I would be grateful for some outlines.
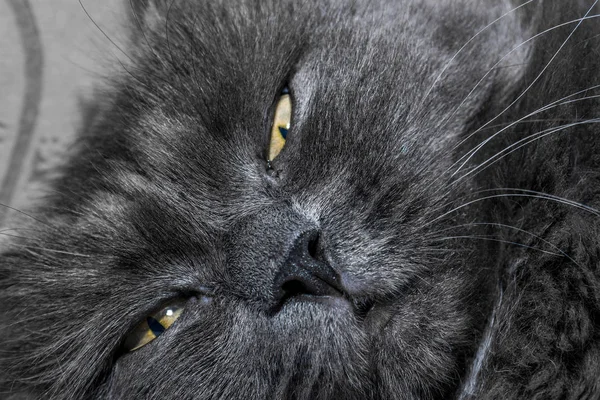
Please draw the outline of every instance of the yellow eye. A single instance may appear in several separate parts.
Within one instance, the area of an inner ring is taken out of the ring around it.
[[[150,315],[131,332],[125,341],[124,346],[125,350],[130,352],[136,350],[152,341],[162,334],[167,329],[172,326],[175,321],[179,318],[184,308],[184,301],[180,300],[169,304],[157,312]]]
[[[271,131],[270,142],[268,156],[269,161],[273,160],[281,151],[285,144],[288,131],[290,127],[292,112],[292,104],[288,89],[284,88],[276,106],[274,119]]]

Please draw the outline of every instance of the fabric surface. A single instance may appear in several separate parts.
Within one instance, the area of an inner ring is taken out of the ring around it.
[[[118,64],[117,60],[125,57],[116,46],[123,42],[124,0],[0,0],[0,226],[8,227],[20,213],[12,209],[26,210],[46,193],[45,185],[51,177],[71,143],[79,122],[79,103],[111,68]]]

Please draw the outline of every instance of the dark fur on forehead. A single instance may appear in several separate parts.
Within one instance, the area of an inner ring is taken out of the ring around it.
[[[591,4],[582,0],[568,5],[558,0],[531,3],[511,12],[516,2],[483,0],[372,1],[256,1],[130,0],[131,59],[89,106],[79,140],[28,234],[12,243],[0,261],[0,393],[22,393],[24,398],[199,399],[300,399],[595,398],[600,350],[595,322],[600,314],[598,225],[588,221],[591,207],[598,207],[599,151],[593,124],[580,125],[567,136],[556,135],[515,151],[479,174],[463,175],[504,148],[541,131],[578,118],[595,118],[599,104],[593,97],[539,113],[525,124],[510,124],[554,100],[576,92],[597,81],[598,62],[592,55],[598,26],[584,23],[545,74],[539,75],[575,26],[567,24],[534,41],[524,41],[542,30],[583,16]],[[317,254],[335,268],[353,306],[334,310],[298,300],[278,309],[275,282],[297,236],[319,231]],[[138,323],[172,297],[192,297],[182,317],[158,339],[132,354],[122,354],[122,341]],[[269,163],[266,156],[275,103],[284,85],[290,88],[294,106],[292,125],[283,153]],[[499,131],[497,126],[509,128],[470,158],[460,157]],[[541,192],[580,202],[584,207],[568,207]],[[374,314],[360,314],[374,305]],[[210,305],[198,300],[211,295]]]

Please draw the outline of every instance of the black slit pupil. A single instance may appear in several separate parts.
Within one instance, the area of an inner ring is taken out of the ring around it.
[[[147,323],[150,329],[153,333],[156,336],[158,336],[165,332],[165,327],[160,324],[160,322],[155,319],[151,317],[147,317]]]

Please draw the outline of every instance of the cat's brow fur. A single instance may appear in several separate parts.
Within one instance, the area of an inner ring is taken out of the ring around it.
[[[51,196],[32,214],[35,218],[0,255],[0,398],[17,399],[594,399],[600,398],[600,227],[599,90],[600,78],[600,8],[593,1],[403,0],[390,1],[292,0],[131,0],[129,59],[89,106],[74,154],[67,160]],[[308,231],[320,231],[320,255],[338,272],[352,302],[376,304],[366,321],[348,310],[298,300],[274,312],[274,280],[295,236]],[[128,355],[120,351],[125,336],[140,320],[172,296],[209,290],[211,304],[191,300],[181,318],[157,340]],[[269,170],[265,155],[276,96],[287,83],[293,95],[294,115],[286,146]]]

